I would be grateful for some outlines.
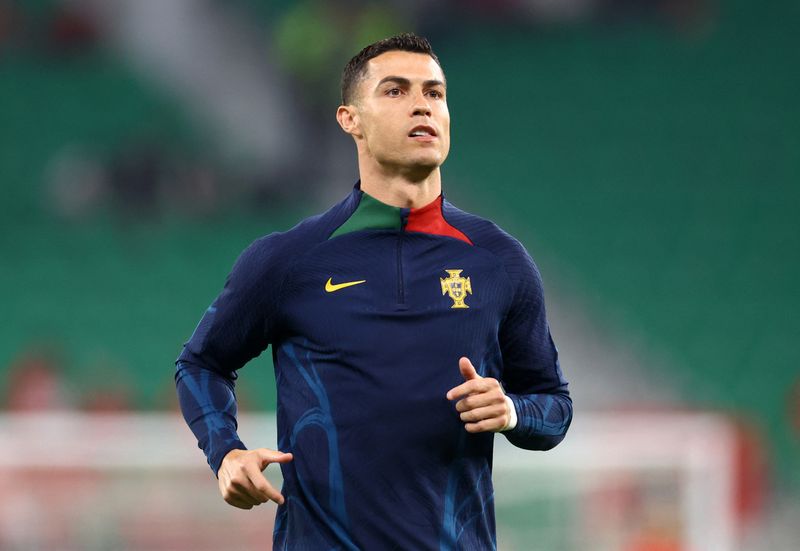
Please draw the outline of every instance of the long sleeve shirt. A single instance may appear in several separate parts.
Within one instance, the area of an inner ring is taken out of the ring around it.
[[[444,395],[463,381],[457,363],[461,356],[469,357],[481,376],[497,378],[515,407],[517,426],[501,433],[519,448],[549,450],[563,439],[572,418],[572,402],[547,323],[541,277],[531,257],[520,242],[488,220],[458,209],[441,195],[421,208],[399,208],[382,202],[362,190],[358,181],[351,192],[334,206],[284,232],[273,233],[255,241],[238,258],[219,295],[208,308],[177,360],[176,381],[182,412],[215,474],[230,449],[247,449],[237,434],[235,386],[236,371],[271,345],[277,389],[278,449],[294,454],[293,462],[281,465],[285,503],[278,508],[273,536],[275,549],[496,549],[491,469],[494,433],[467,433],[455,407]]]

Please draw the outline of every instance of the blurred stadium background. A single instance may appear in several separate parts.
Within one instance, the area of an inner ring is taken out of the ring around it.
[[[334,122],[340,72],[349,57],[374,39],[410,29],[430,38],[448,76],[453,148],[443,171],[444,192],[454,204],[494,220],[525,243],[543,272],[551,324],[577,404],[573,432],[553,454],[517,453],[498,444],[496,479],[501,550],[788,550],[800,548],[800,53],[800,6],[791,0],[496,0],[422,2],[243,0],[0,0],[0,305],[0,549],[269,549],[273,510],[237,511],[223,504],[200,450],[176,416],[172,363],[241,250],[260,235],[288,228],[348,193],[357,177],[354,146]],[[275,446],[271,417],[276,402],[269,352],[242,369],[237,389],[241,411],[254,415],[242,428],[252,446]]]

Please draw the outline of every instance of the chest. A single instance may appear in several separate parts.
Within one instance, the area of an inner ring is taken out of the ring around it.
[[[504,314],[510,297],[508,277],[498,258],[484,249],[450,238],[419,233],[386,230],[356,232],[329,240],[302,254],[288,275],[283,287],[281,313],[285,327],[292,333],[313,335],[343,327],[362,329],[367,326],[424,319],[446,325],[496,325]]]

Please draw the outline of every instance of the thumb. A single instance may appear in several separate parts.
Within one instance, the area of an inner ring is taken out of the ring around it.
[[[263,470],[271,463],[287,463],[293,460],[292,454],[263,448],[257,449],[259,458],[261,462],[261,469]]]
[[[466,381],[482,378],[478,374],[470,360],[466,357],[461,357],[459,360],[459,368],[462,375]]]

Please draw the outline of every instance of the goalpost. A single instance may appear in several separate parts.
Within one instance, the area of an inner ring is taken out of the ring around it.
[[[214,479],[190,431],[178,414],[144,413],[90,415],[72,412],[56,412],[39,414],[0,415],[0,550],[181,550],[190,551],[270,549],[274,508],[271,503],[245,512],[222,502]],[[710,414],[680,413],[594,413],[578,411],[567,438],[556,448],[544,453],[513,448],[501,435],[496,438],[493,472],[499,551],[648,551],[653,548],[686,551],[735,551],[733,432],[726,419]],[[241,438],[252,446],[276,447],[275,415],[242,415],[239,422]],[[280,486],[279,468],[267,468],[268,479]]]
[[[551,451],[534,454],[515,448],[502,438],[497,439],[494,471],[499,547],[511,550],[535,550],[648,551],[652,549],[682,551],[730,551],[735,549],[734,485],[735,479],[735,434],[728,421],[716,415],[689,413],[577,413],[566,439]]]

